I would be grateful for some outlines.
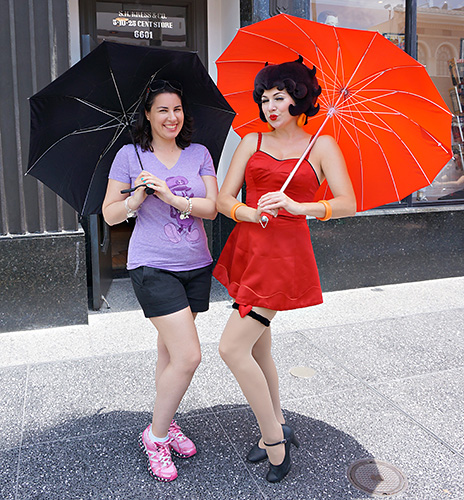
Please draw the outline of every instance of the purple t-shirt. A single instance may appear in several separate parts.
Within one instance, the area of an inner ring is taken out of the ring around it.
[[[212,263],[202,219],[191,215],[185,219],[180,219],[180,213],[173,207],[154,196],[148,196],[139,208],[135,226],[129,242],[127,269],[131,270],[141,266],[146,266],[173,271],[183,271],[201,268]],[[179,159],[175,165],[169,169],[150,151],[143,151],[137,146],[143,169],[164,180],[174,194],[185,197],[206,197],[206,188],[201,176],[216,176],[212,160],[207,148],[199,144],[192,144],[181,152]],[[135,180],[142,171],[133,145],[129,144],[122,147],[116,154],[108,178],[130,184],[133,188]]]

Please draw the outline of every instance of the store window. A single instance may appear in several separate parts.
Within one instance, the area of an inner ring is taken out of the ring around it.
[[[417,59],[424,65],[446,104],[454,116],[451,130],[453,157],[442,169],[432,184],[414,193],[408,199],[408,204],[415,206],[427,204],[459,203],[464,202],[464,16],[464,0],[418,0],[417,13]],[[403,49],[405,38],[405,3],[388,0],[330,0],[325,2],[317,1],[311,3],[311,18],[320,22],[342,27],[377,31]]]
[[[97,2],[96,7],[97,35],[99,43],[104,40],[121,42],[138,45],[160,46],[168,48],[176,47],[185,49],[188,45],[187,34],[187,7],[158,4],[150,4],[111,2]]]
[[[418,59],[425,67],[448,107],[453,114],[451,135],[452,139],[453,158],[447,163],[437,176],[432,185],[428,186],[412,195],[413,206],[428,203],[438,204],[464,202],[464,173],[463,169],[464,161],[464,116],[463,112],[464,104],[464,4],[463,0],[418,0],[417,20],[418,50]]]
[[[312,19],[322,23],[341,27],[377,31],[389,37],[393,42],[404,46],[404,38],[405,16],[404,2],[398,2],[394,5],[387,0],[339,0],[317,1],[311,2],[311,15]]]

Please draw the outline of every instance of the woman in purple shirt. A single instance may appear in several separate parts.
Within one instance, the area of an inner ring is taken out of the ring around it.
[[[137,215],[135,226],[130,239],[127,265],[134,289],[145,315],[158,330],[158,356],[156,370],[156,397],[152,422],[140,436],[139,445],[147,455],[149,472],[159,481],[173,481],[178,475],[170,453],[186,459],[196,453],[195,445],[183,433],[173,418],[201,359],[200,344],[194,321],[196,313],[208,310],[211,283],[212,261],[202,220],[216,218],[217,179],[210,154],[204,146],[191,143],[192,119],[186,112],[182,88],[177,81],[154,80],[150,83],[145,100],[144,111],[140,114],[135,133],[136,150],[132,144],[122,147],[117,154],[110,171],[106,196],[103,205],[103,215],[109,225],[117,224]],[[120,192],[141,185],[129,194]],[[154,195],[147,194],[145,187],[154,189]],[[142,171],[137,154],[143,166]]]

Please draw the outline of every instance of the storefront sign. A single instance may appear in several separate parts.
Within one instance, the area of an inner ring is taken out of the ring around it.
[[[138,43],[161,46],[176,46],[181,47],[186,46],[186,7],[175,7],[164,5],[153,5],[152,9],[138,10],[134,9],[118,10],[111,11],[108,4],[97,2],[97,28],[99,41],[106,40],[118,41],[122,38],[126,39],[128,43]],[[133,42],[129,42],[128,38],[133,39]]]
[[[153,33],[152,29],[160,28],[163,29],[174,29],[174,23],[168,19],[165,13],[161,12],[148,12],[126,11],[120,11],[117,17],[113,19],[113,26],[134,28],[133,34],[134,38],[148,38],[153,39]]]

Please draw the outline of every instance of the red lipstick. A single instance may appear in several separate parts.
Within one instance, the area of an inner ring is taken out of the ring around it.
[[[275,120],[277,119],[277,115],[273,115],[275,114],[269,116],[270,120],[274,121]]]

